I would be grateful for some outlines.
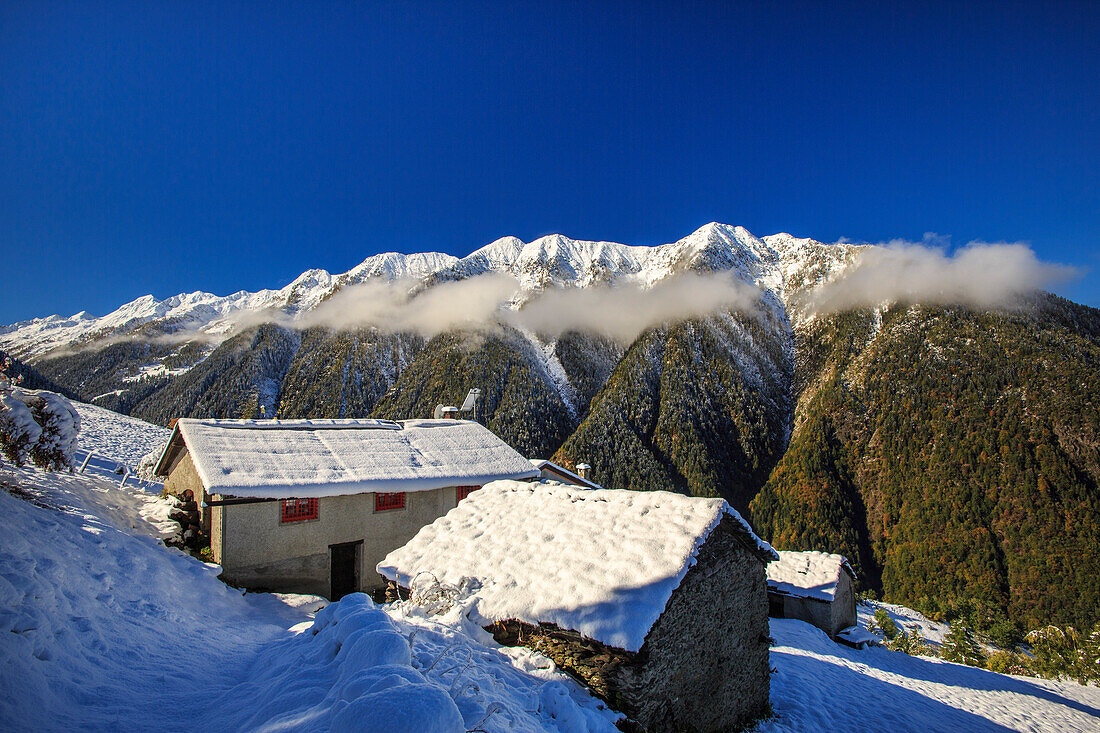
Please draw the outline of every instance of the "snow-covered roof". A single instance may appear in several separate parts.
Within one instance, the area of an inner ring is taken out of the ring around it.
[[[540,473],[523,457],[485,427],[475,422],[459,420],[408,420],[401,423],[380,420],[224,420],[180,419],[155,472],[165,476],[183,442],[208,493],[243,497],[302,498],[374,492],[415,492],[459,485],[479,485],[503,478],[524,479],[537,477]]]
[[[779,561],[768,564],[767,573],[769,589],[792,596],[830,601],[834,599],[837,586],[842,569],[855,578],[854,571],[844,556],[816,551],[779,551]]]
[[[457,584],[464,576],[478,579],[477,612],[485,623],[513,619],[532,624],[548,622],[618,648],[637,652],[686,573],[695,564],[697,553],[719,522],[728,516],[765,563],[776,554],[723,499],[694,498],[663,491],[645,492],[583,488],[550,482],[497,481],[471,494],[455,508],[423,529],[405,546],[393,551],[376,568],[382,575],[407,587],[417,574],[430,571],[440,582]]]

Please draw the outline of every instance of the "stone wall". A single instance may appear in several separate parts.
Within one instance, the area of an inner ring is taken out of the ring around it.
[[[700,551],[695,566],[688,572],[645,641],[635,664],[621,666],[617,674],[620,693],[630,716],[650,731],[724,731],[744,728],[768,712],[770,690],[769,639],[766,568],[735,521],[726,518],[718,525]]]
[[[488,627],[500,644],[526,646],[541,652],[647,731],[725,731],[745,728],[768,712],[770,685],[767,590],[764,565],[733,522],[726,518],[713,532],[699,553],[697,564],[688,572],[637,654],[613,648],[550,625],[534,626],[511,620]]]
[[[584,684],[596,695],[618,709],[623,701],[619,694],[617,673],[620,667],[635,663],[637,654],[605,645],[572,632],[561,629],[551,624],[535,626],[509,619],[492,625],[486,628],[502,646],[524,646],[540,652],[552,660],[563,670]]]
[[[832,636],[846,628],[857,624],[856,597],[854,583],[846,571],[841,570],[833,603],[832,626],[834,630],[829,634]]]

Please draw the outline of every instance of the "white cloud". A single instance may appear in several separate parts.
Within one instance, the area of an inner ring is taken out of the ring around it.
[[[759,290],[723,274],[706,274],[687,273],[659,282],[649,289],[632,286],[595,286],[580,290],[562,289],[546,291],[509,316],[509,321],[533,331],[555,337],[572,330],[600,333],[623,343],[630,343],[647,329],[662,324],[706,315],[725,310],[749,311],[756,308]]]
[[[826,313],[891,302],[935,304],[960,304],[980,308],[1009,306],[1019,297],[1073,278],[1078,272],[1070,266],[1041,262],[1026,243],[972,241],[952,254],[947,254],[950,237],[928,232],[919,243],[897,239],[862,250],[856,263],[808,295],[808,305],[812,311]]]

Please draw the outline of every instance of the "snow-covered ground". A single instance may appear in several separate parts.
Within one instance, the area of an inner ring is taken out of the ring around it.
[[[538,653],[501,648],[457,611],[433,620],[409,602],[378,610],[364,595],[349,596],[311,628],[311,615],[324,601],[315,597],[274,594],[243,594],[216,580],[217,568],[159,544],[154,537],[165,534],[149,506],[170,510],[169,501],[141,496],[141,489],[96,476],[47,472],[7,465],[0,467],[0,685],[0,730],[186,729],[254,730],[292,721],[291,730],[372,729],[381,716],[398,731],[466,730],[479,725],[484,731],[614,731],[614,715]]]
[[[916,657],[879,647],[855,650],[836,644],[816,628],[800,621],[771,619],[771,634],[778,641],[771,651],[771,664],[777,671],[772,677],[771,699],[775,717],[759,725],[758,733],[797,731],[970,731],[1100,731],[1100,687],[1011,676],[928,658]]]
[[[216,698],[200,727],[218,730],[336,730],[459,733],[474,729],[492,733],[556,731],[615,733],[614,720],[620,717],[562,673],[545,657],[529,650],[500,648],[488,634],[463,616],[464,607],[454,606],[442,617],[430,617],[408,601],[380,608],[362,594],[353,594],[319,612],[313,624],[297,627],[298,634],[261,648],[249,670],[247,680]]]
[[[535,651],[502,648],[464,615],[469,606],[459,603],[435,616],[409,601],[378,608],[358,593],[313,615],[324,602],[316,597],[242,593],[216,580],[217,569],[157,542],[167,531],[168,502],[133,485],[90,474],[49,473],[0,464],[0,688],[0,730],[361,730],[612,731],[615,715]],[[761,722],[756,731],[1007,731],[1094,731],[1100,729],[1100,688],[1004,675],[879,648],[855,650],[835,644],[815,628],[795,620],[772,620],[772,718]],[[880,604],[904,627],[941,642],[944,628],[903,607]],[[860,607],[861,625],[866,625],[876,606]],[[127,423],[102,414],[106,429]],[[121,444],[108,434],[103,445]]]
[[[164,445],[171,434],[168,429],[93,405],[74,401],[73,404],[79,414],[81,424],[79,437],[80,449],[93,451],[97,455],[135,468],[147,453]]]
[[[0,630],[0,729],[19,730],[182,729],[209,696],[238,682],[258,647],[286,635],[288,626],[307,619],[305,611],[269,595],[243,595],[216,580],[214,569],[155,540],[160,527],[130,510],[152,504],[135,498],[136,489],[120,488],[116,482],[88,475],[43,472],[4,465],[0,470]]]
[[[872,600],[863,600],[857,606],[858,625],[866,629],[872,624],[876,610],[882,609],[895,622],[899,629],[924,640],[937,649],[943,645],[944,638],[950,630],[949,624],[934,621],[914,610],[903,606]],[[885,635],[880,631],[875,631],[876,635],[880,640],[885,640]]]

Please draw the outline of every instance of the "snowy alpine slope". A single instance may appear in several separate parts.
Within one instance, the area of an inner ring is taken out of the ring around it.
[[[169,438],[170,431],[166,428],[108,410],[94,405],[72,401],[79,414],[81,424],[79,438],[81,450],[93,452],[99,456],[136,468],[144,456],[155,449],[162,448]]]
[[[902,606],[874,600],[864,599],[857,604],[858,625],[866,630],[873,622],[876,611],[880,609],[884,610],[900,629],[911,635],[918,637],[936,647],[941,647],[950,628],[948,624],[931,620],[922,614],[912,609]],[[881,632],[877,632],[878,639],[884,640],[886,636]]]
[[[894,733],[938,731],[1043,731],[1060,732],[1100,730],[1100,688],[1006,675],[929,658],[915,657],[881,648],[855,650],[833,643],[823,632],[806,623],[793,620],[771,619],[771,634],[778,641],[771,649],[771,664],[777,671],[772,677],[771,699],[774,717],[761,723],[757,733],[808,731],[890,731]]]
[[[216,580],[217,568],[157,544],[158,527],[129,512],[128,496],[136,492],[111,481],[78,474],[49,473],[0,465],[0,685],[0,730],[253,730],[289,714],[288,730],[363,730],[366,721],[384,721],[389,730],[461,732],[480,724],[483,731],[612,731],[615,715],[537,653],[499,649],[488,635],[457,614],[432,620],[409,603],[389,608],[392,620],[361,594],[350,596],[320,617],[311,632],[311,614],[325,602],[313,596],[242,594]]]
[[[204,697],[239,681],[245,659],[259,645],[285,634],[289,625],[308,618],[304,610],[270,595],[243,595],[215,580],[215,570],[156,541],[157,527],[128,511],[125,496],[99,500],[125,491],[115,483],[92,477],[14,468],[6,464],[0,468],[0,642],[0,727],[9,730],[183,730],[192,710]]]
[[[126,333],[150,323],[163,324],[166,335],[184,331],[224,334],[234,323],[233,317],[242,313],[281,310],[293,316],[316,306],[337,287],[361,282],[370,278],[420,280],[456,260],[452,256],[434,252],[408,255],[390,252],[372,256],[348,272],[336,276],[320,269],[307,270],[283,288],[252,293],[243,290],[225,297],[199,291],[180,294],[160,301],[151,295],[142,296],[99,318],[82,311],[68,317],[53,315],[0,327],[0,345],[22,358],[32,358],[56,348],[108,335]]]

